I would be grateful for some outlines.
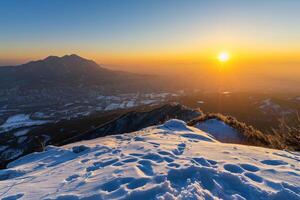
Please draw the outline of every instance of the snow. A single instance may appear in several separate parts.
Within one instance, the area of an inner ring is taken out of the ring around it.
[[[137,106],[134,100],[129,100],[131,101],[124,101],[121,103],[111,103],[107,106],[106,106],[104,110],[107,111],[108,111],[125,108],[131,108]]]
[[[195,128],[196,127],[205,132],[208,133],[218,140],[222,142],[234,143],[238,143],[241,142],[242,138],[240,134],[233,128],[222,121],[217,119],[210,119],[196,124]]]
[[[24,130],[20,130],[14,133],[14,137],[15,135],[17,137],[26,135],[30,130],[31,129],[22,129]]]
[[[112,103],[110,104],[103,110],[108,111],[115,110],[119,108],[120,106],[121,105],[116,103]]]
[[[106,96],[105,98],[106,100],[119,101],[121,100],[121,98],[117,96]]]
[[[10,124],[11,123],[16,123],[25,121],[29,120],[29,115],[21,114],[17,114],[19,115],[15,115],[10,117],[6,120],[6,123]]]
[[[173,94],[165,92],[166,93],[153,93],[145,94],[145,97],[152,98],[150,99],[159,98],[165,98],[171,95],[173,95]]]
[[[118,96],[109,96],[99,95],[97,98],[97,100],[107,100],[110,101],[108,100],[113,101],[119,101],[122,99]]]
[[[142,99],[141,104],[145,105],[152,104],[157,102],[157,100],[153,100],[149,99],[151,100],[143,100]]]
[[[30,116],[26,114],[19,114],[11,116],[6,120],[6,122],[0,126],[0,132],[3,131],[9,131],[17,128],[24,127],[28,127],[32,126],[41,125],[46,123],[50,121],[46,120],[34,120],[30,119]]]
[[[161,200],[184,199],[287,199],[295,200],[300,198],[300,169],[299,165],[300,153],[233,144],[220,143],[208,134],[194,127],[187,126],[183,121],[171,120],[162,125],[150,127],[137,132],[94,139],[71,144],[61,147],[48,146],[44,152],[30,154],[10,163],[7,169],[0,171],[0,198],[17,199],[115,199],[157,199]]]
[[[137,106],[136,105],[134,100],[130,100],[129,102],[128,100],[126,107],[129,108]]]
[[[49,117],[45,114],[46,113],[41,112],[36,112],[32,114],[32,117],[34,118],[45,119]]]

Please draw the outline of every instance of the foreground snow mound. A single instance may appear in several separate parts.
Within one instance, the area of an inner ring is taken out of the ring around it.
[[[62,147],[56,147],[48,146],[45,152],[31,154],[10,163],[8,169],[0,171],[0,198],[13,199],[127,199],[157,199],[161,200],[178,199],[287,199],[291,200],[300,199],[300,170],[299,165],[300,157],[299,153],[238,145],[220,143],[204,132],[196,128],[186,126],[184,122],[177,120],[171,120],[162,125],[150,127],[133,133],[105,137],[73,144]]]

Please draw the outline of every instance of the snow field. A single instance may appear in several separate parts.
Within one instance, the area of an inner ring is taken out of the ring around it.
[[[0,198],[7,199],[126,199],[157,199],[161,200],[182,199],[300,199],[300,170],[299,165],[300,153],[275,150],[256,147],[220,143],[208,134],[196,128],[187,126],[184,122],[177,120],[170,120],[163,125],[150,127],[133,133],[111,136],[72,144],[62,147],[47,146],[46,151],[25,156],[9,164],[9,169],[0,170]]]

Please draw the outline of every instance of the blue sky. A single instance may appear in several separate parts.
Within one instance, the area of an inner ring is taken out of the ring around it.
[[[3,0],[0,3],[0,64],[17,63],[53,54],[61,55],[71,53],[75,53],[94,58],[105,63],[117,58],[128,57],[133,57],[138,54],[140,59],[154,57],[158,54],[167,56],[171,55],[199,53],[225,48],[233,49],[237,51],[245,51],[249,49],[254,52],[256,47],[261,44],[261,49],[266,51],[270,49],[287,53],[297,54],[300,48],[300,1],[294,0],[255,0],[249,1],[227,0],[104,0]]]

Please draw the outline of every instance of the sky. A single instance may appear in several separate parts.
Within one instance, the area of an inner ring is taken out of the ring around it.
[[[116,69],[140,72],[162,71],[166,72],[186,70],[186,66],[209,66],[216,64],[216,58],[219,52],[225,50],[230,52],[232,66],[255,66],[278,65],[283,66],[279,71],[290,67],[299,71],[300,55],[300,0],[253,0],[249,1],[233,0],[0,0],[0,65],[13,65],[43,58],[52,55],[76,54],[94,60],[100,64]]]

